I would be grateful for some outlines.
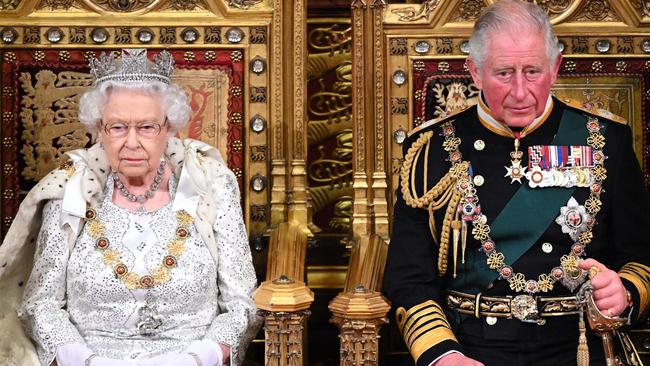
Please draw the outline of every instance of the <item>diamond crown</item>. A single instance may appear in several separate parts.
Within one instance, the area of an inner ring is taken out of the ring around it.
[[[153,63],[147,59],[147,49],[122,49],[120,58],[116,57],[115,52],[106,53],[102,53],[98,58],[90,60],[90,71],[94,78],[94,85],[110,80],[128,83],[137,83],[145,81],[158,81],[169,85],[174,68],[174,60],[171,54],[164,50],[153,57]]]

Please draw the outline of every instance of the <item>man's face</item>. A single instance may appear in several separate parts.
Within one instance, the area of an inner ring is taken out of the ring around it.
[[[470,72],[478,88],[482,90],[485,101],[496,119],[512,127],[525,127],[543,113],[552,86],[556,79],[561,59],[560,55],[553,69],[547,55],[543,33],[519,29],[515,31],[504,31],[491,35],[486,46],[487,56],[480,70],[470,58],[468,64]]]

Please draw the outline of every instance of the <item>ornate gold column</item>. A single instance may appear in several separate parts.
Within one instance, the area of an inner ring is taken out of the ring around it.
[[[370,4],[363,0],[352,0],[353,56],[353,102],[354,148],[353,152],[354,172],[353,180],[354,198],[352,227],[355,243],[350,261],[345,291],[341,293],[328,305],[334,316],[329,320],[340,328],[341,352],[341,365],[376,365],[378,361],[378,331],[389,320],[385,317],[391,306],[380,292],[388,240],[389,230],[387,193],[385,111],[385,69],[383,19],[386,4],[384,0],[373,0]]]
[[[273,0],[273,6],[274,10],[272,18],[271,29],[272,34],[271,59],[277,61],[272,63],[273,67],[271,71],[271,92],[273,96],[271,108],[272,125],[271,136],[271,193],[270,224],[273,228],[280,223],[286,221],[287,180],[285,136],[284,104],[288,104],[291,99],[287,99],[287,103],[283,103],[285,63],[278,60],[283,60],[285,50],[284,41],[285,28],[284,24],[285,0]],[[291,10],[290,2],[287,10]]]
[[[329,303],[329,309],[334,313],[330,321],[340,328],[341,352],[340,365],[378,365],[378,332],[383,325],[388,323],[387,314],[390,308],[390,304],[379,292],[383,275],[383,265],[385,261],[388,244],[378,235],[363,236],[354,249],[351,257],[345,291],[341,293]]]
[[[387,239],[389,232],[387,192],[385,112],[385,68],[383,22],[383,16],[386,6],[385,0],[373,0],[369,6],[368,1],[352,0],[353,54],[353,111],[355,148],[354,153],[354,179],[353,234],[357,237],[376,233]]]
[[[364,39],[364,29],[366,25],[366,15],[367,5],[365,0],[353,0],[351,4],[352,10],[352,18],[353,44],[352,59],[353,67],[352,71],[353,79],[353,132],[354,143],[353,158],[353,184],[354,196],[352,226],[353,235],[368,235],[371,231],[371,214],[369,206],[370,201],[369,182],[366,157],[367,152],[366,129],[366,115],[373,112],[367,108],[366,90],[373,90],[365,87],[367,83],[365,62],[369,44]]]
[[[374,213],[374,232],[387,240],[389,236],[389,218],[387,196],[388,187],[386,169],[386,136],[385,127],[386,123],[385,114],[385,68],[383,18],[383,14],[386,8],[386,0],[374,0],[371,6],[372,24],[372,31],[367,33],[372,34],[373,56],[371,62],[374,70],[373,87],[369,90],[374,90],[373,110],[375,115],[369,120],[374,122],[374,151],[375,161],[372,179],[372,189]]]
[[[309,198],[307,188],[306,160],[307,152],[306,76],[307,47],[306,40],[306,0],[274,0],[274,11],[272,25],[275,41],[270,55],[277,61],[271,82],[276,103],[271,107],[274,120],[274,128],[272,134],[274,150],[272,154],[271,223],[272,227],[284,221],[296,222],[302,224],[300,228],[307,235],[311,237],[312,233],[309,227]]]
[[[270,240],[267,278],[255,292],[253,296],[262,316],[265,318],[265,365],[284,366],[294,366],[303,365],[304,343],[303,329],[306,318],[310,315],[309,308],[314,299],[313,292],[301,280],[304,276],[304,267],[307,243],[307,236],[299,223],[291,223],[283,222],[272,232]]]
[[[307,85],[305,69],[307,60],[306,41],[306,15],[307,9],[306,0],[288,0],[287,4],[293,4],[293,11],[289,19],[285,17],[285,24],[293,24],[293,31],[287,35],[293,40],[292,47],[292,60],[290,69],[285,74],[293,77],[292,88],[284,88],[291,94],[290,98],[285,93],[286,101],[292,101],[289,106],[292,117],[292,122],[287,135],[291,145],[289,182],[290,192],[288,198],[288,221],[302,223],[301,228],[308,236],[313,235],[306,225],[310,222],[308,211],[307,173],[306,175],[307,139],[306,128],[307,118],[306,107],[306,93]]]

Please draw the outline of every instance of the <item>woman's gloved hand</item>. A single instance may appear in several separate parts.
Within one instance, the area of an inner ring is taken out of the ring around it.
[[[162,355],[146,360],[138,361],[145,366],[222,366],[222,361],[223,357],[221,347],[217,342],[209,340],[198,340],[189,344],[187,348],[180,353],[170,353]]]
[[[139,364],[131,360],[124,360],[112,359],[98,356],[84,344],[80,343],[68,343],[57,347],[56,358],[58,366],[122,366],[139,366]]]

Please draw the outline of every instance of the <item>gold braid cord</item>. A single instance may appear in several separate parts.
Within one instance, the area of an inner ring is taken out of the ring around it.
[[[447,268],[451,223],[462,195],[455,187],[458,178],[468,176],[469,162],[461,162],[452,166],[449,170],[434,187],[426,192],[426,176],[422,177],[425,182],[425,193],[419,198],[416,191],[415,172],[418,159],[423,147],[428,146],[433,135],[433,131],[428,131],[421,134],[418,139],[408,148],[400,174],[402,195],[407,205],[414,208],[427,209],[429,214],[429,227],[434,241],[438,242],[438,237],[435,223],[434,212],[442,207],[447,206],[440,236],[438,259],[438,271],[440,276],[445,275]],[[428,156],[425,156],[424,166],[428,165]]]

